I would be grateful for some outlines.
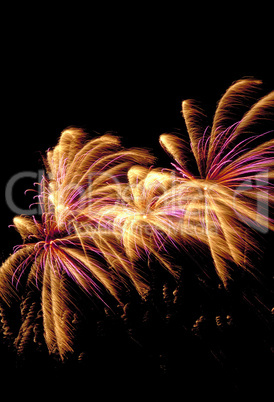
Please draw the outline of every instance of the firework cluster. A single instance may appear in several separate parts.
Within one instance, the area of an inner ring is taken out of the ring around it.
[[[151,286],[149,270],[154,263],[178,282],[180,278],[181,265],[174,256],[198,253],[208,253],[220,281],[226,288],[233,279],[233,273],[240,269],[252,271],[252,256],[257,247],[256,236],[274,229],[274,222],[271,214],[274,201],[273,185],[274,171],[274,92],[262,96],[261,81],[245,79],[234,83],[225,93],[218,104],[211,126],[207,122],[206,115],[196,101],[188,100],[182,103],[182,112],[190,139],[173,134],[162,134],[159,142],[172,159],[170,167],[156,167],[155,157],[146,150],[138,148],[124,149],[118,137],[108,134],[92,139],[81,129],[69,128],[62,132],[58,145],[46,153],[46,172],[40,185],[39,198],[42,216],[19,216],[14,218],[14,224],[23,239],[22,244],[15,247],[14,252],[3,264],[0,270],[0,288],[2,323],[4,335],[11,338],[19,352],[23,349],[30,330],[35,335],[39,326],[43,328],[43,337],[49,353],[57,355],[62,359],[74,350],[75,342],[73,328],[78,312],[76,287],[92,303],[98,302],[107,307],[110,298],[123,306],[123,294],[129,289],[135,289],[140,298],[146,300]],[[13,306],[20,304],[20,324],[15,329],[8,323]],[[28,302],[35,291],[40,293],[40,302]]]

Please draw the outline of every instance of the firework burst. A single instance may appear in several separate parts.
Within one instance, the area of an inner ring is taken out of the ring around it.
[[[118,299],[117,289],[121,280],[120,272],[125,265],[126,257],[122,265],[117,249],[108,250],[107,259],[103,248],[97,248],[108,234],[98,227],[100,208],[106,203],[115,203],[113,187],[113,183],[123,183],[131,166],[137,163],[145,164],[153,162],[153,158],[144,150],[135,149],[127,150],[123,149],[118,138],[108,134],[84,143],[86,135],[82,130],[68,129],[62,133],[59,143],[53,150],[47,153],[48,178],[44,177],[41,184],[42,190],[39,199],[43,213],[40,223],[33,217],[19,216],[14,218],[14,225],[22,236],[23,244],[15,248],[14,252],[2,266],[0,274],[0,296],[6,304],[11,305],[34,286],[41,289],[41,301],[45,341],[50,353],[59,354],[63,360],[67,352],[73,352],[73,316],[77,313],[76,302],[71,300],[70,279],[91,297],[95,296],[104,302],[103,297],[104,289]],[[26,342],[19,339],[24,334],[20,331],[15,343],[20,344]],[[126,274],[124,268],[122,274]]]
[[[116,235],[116,243],[122,246],[124,254],[130,263],[129,267],[134,284],[142,295],[148,286],[145,280],[146,272],[142,269],[143,275],[137,265],[147,266],[152,257],[154,258],[171,273],[176,276],[176,266],[171,264],[170,247],[176,246],[177,240],[174,231],[174,224],[179,218],[178,211],[170,207],[169,199],[166,196],[173,185],[173,175],[158,169],[148,169],[142,166],[134,166],[128,170],[128,182],[122,185],[114,186],[116,203],[107,205],[100,210],[101,216],[100,224],[104,227],[104,222],[111,222],[111,233]]]
[[[253,80],[241,80],[232,85],[223,96],[218,104],[211,131],[206,125],[205,115],[201,108],[193,101],[184,101],[182,107],[190,141],[190,147],[188,142],[172,134],[163,134],[160,138],[160,142],[163,147],[175,160],[174,166],[180,179],[177,183],[175,194],[177,208],[182,210],[184,230],[198,240],[207,244],[210,250],[218,274],[222,281],[226,284],[231,275],[231,266],[235,264],[247,269],[251,268],[252,263],[248,256],[256,246],[254,230],[260,231],[274,229],[273,219],[269,215],[269,209],[274,200],[273,190],[274,164],[274,142],[273,137],[274,91],[256,101],[261,82]],[[190,169],[191,156],[194,156],[197,168],[194,173]],[[245,112],[240,121],[234,119],[241,112]]]

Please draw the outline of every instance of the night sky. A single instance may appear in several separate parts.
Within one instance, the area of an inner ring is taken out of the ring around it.
[[[143,39],[139,45],[136,38],[127,45],[119,46],[119,38],[106,40],[103,45],[94,47],[91,40],[86,43],[58,40],[52,48],[53,39],[48,43],[44,37],[36,46],[31,35],[23,40],[19,35],[14,43],[8,47],[4,63],[5,72],[2,77],[4,87],[1,126],[2,131],[1,186],[1,243],[0,258],[2,263],[12,251],[13,246],[20,243],[20,237],[10,225],[15,214],[8,206],[5,197],[6,185],[13,175],[23,171],[38,173],[39,169],[43,169],[43,157],[47,149],[55,146],[62,130],[69,126],[79,126],[94,136],[110,131],[120,136],[125,146],[137,146],[150,148],[158,158],[157,166],[170,167],[170,160],[165,155],[158,142],[159,135],[166,132],[187,133],[181,113],[181,103],[183,99],[193,98],[202,102],[210,120],[219,99],[232,82],[245,77],[253,77],[263,80],[266,90],[274,90],[273,56],[269,50],[257,45],[246,47],[247,33],[243,41],[237,38],[227,39],[223,47],[217,49],[216,38],[204,39],[198,44],[185,48],[182,40],[179,45],[172,47],[167,42],[163,48],[160,42],[156,48],[154,42]],[[34,179],[26,178],[17,182],[13,194],[15,204],[25,209],[32,203],[32,191],[25,195],[24,191],[33,187]]]

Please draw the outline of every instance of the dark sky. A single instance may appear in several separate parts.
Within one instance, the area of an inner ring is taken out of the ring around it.
[[[193,3],[193,10],[187,10],[188,3],[176,3],[179,7],[163,3],[149,6],[139,3],[117,3],[95,2],[85,10],[81,2],[62,5],[57,12],[57,4],[23,4],[10,4],[11,10],[3,9],[3,30],[1,48],[1,156],[0,160],[1,212],[0,228],[1,232],[0,265],[8,256],[16,244],[20,244],[20,237],[10,226],[15,215],[4,198],[7,185],[13,176],[27,171],[38,175],[39,169],[43,168],[42,157],[48,148],[55,146],[62,130],[71,125],[82,127],[90,133],[102,134],[112,130],[122,137],[125,146],[139,146],[152,148],[161,165],[169,163],[158,143],[158,136],[164,132],[177,131],[186,132],[181,114],[181,103],[183,99],[192,98],[202,101],[210,117],[214,111],[217,102],[231,83],[243,77],[252,76],[263,80],[269,90],[274,90],[273,31],[272,11],[264,6],[260,16],[258,4],[245,6],[242,16],[234,5],[223,3],[221,7]],[[32,201],[33,193],[24,194],[25,190],[33,187],[34,178],[26,178],[17,182],[12,195],[15,203],[25,209]],[[26,389],[29,395],[28,381],[20,390]],[[99,13],[95,10],[98,5],[102,7]],[[62,382],[62,396],[64,391]]]

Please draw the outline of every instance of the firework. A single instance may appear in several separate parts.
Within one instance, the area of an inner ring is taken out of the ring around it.
[[[248,256],[256,246],[254,231],[274,229],[273,220],[269,215],[269,208],[274,202],[272,179],[274,175],[274,142],[273,137],[274,91],[256,101],[261,82],[253,80],[241,80],[230,87],[219,102],[214,118],[211,131],[206,125],[206,117],[200,106],[193,101],[184,101],[182,106],[190,141],[190,143],[172,134],[165,134],[160,137],[160,142],[163,147],[173,158],[175,162],[174,166],[180,179],[177,183],[175,194],[177,208],[182,210],[183,227],[186,232],[190,232],[194,238],[208,245],[218,274],[225,285],[230,278],[233,264],[247,269],[251,268],[252,263]],[[189,168],[192,155],[196,163],[197,169],[193,173]],[[234,120],[239,111],[246,111],[240,121]]]
[[[117,201],[115,204],[107,205],[100,210],[102,225],[104,221],[112,222],[111,227],[111,233],[115,233],[117,242],[123,246],[124,253],[130,264],[130,270],[133,276],[133,282],[138,290],[142,295],[147,286],[144,277],[146,273],[143,268],[143,276],[137,265],[147,266],[152,257],[154,258],[171,273],[176,276],[176,268],[171,263],[171,259],[169,251],[171,247],[175,245],[176,239],[174,235],[174,222],[178,221],[177,211],[171,208],[166,196],[167,192],[173,185],[173,175],[168,172],[164,172],[158,169],[150,169],[140,166],[134,166],[128,170],[128,183],[118,186],[114,186],[117,193],[115,197]]]
[[[84,131],[76,129],[68,129],[62,133],[59,143],[53,150],[47,153],[47,169],[48,177],[44,177],[41,184],[42,189],[39,199],[43,213],[40,223],[35,217],[18,216],[14,218],[14,225],[22,236],[23,244],[16,247],[15,251],[1,267],[0,276],[0,295],[2,300],[10,306],[30,291],[33,286],[41,290],[41,303],[45,340],[50,353],[59,354],[63,359],[67,352],[73,352],[73,316],[77,313],[76,302],[71,299],[70,280],[74,281],[88,296],[95,296],[104,302],[102,295],[106,289],[112,296],[118,298],[117,289],[125,272],[126,257],[120,258],[118,247],[109,248],[107,254],[101,245],[108,237],[107,231],[98,229],[100,210],[104,204],[115,204],[113,184],[120,185],[127,176],[128,169],[136,163],[151,164],[154,159],[147,151],[136,149],[127,150],[122,148],[118,138],[109,134],[87,141]],[[23,344],[18,338],[16,344]],[[19,338],[24,334],[19,331]]]

